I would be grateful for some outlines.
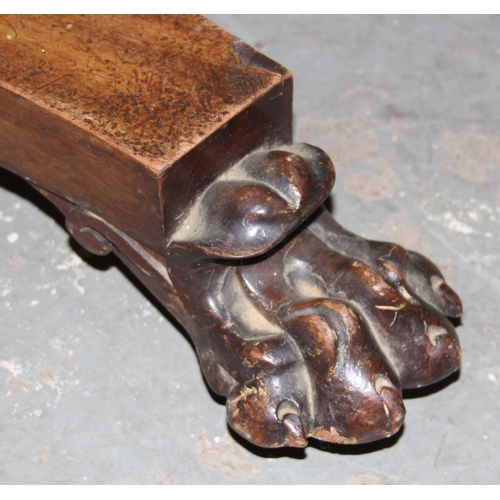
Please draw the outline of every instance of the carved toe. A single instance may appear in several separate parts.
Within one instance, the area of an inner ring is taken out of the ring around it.
[[[317,148],[302,143],[276,150],[255,152],[248,156],[214,181],[196,201],[180,222],[170,245],[195,246],[205,251],[207,255],[223,258],[246,258],[262,254],[276,245],[304,221],[324,200],[333,186],[335,175],[334,167],[327,155]]]

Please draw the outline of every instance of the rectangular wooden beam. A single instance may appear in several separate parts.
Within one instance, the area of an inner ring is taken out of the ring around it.
[[[0,164],[26,178],[32,183],[96,214],[161,254],[178,220],[194,199],[214,178],[253,149],[291,141],[292,78],[289,72],[209,21],[199,16],[143,16],[36,15],[0,17]]]

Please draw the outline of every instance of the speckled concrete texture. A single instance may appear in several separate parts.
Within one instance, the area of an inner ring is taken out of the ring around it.
[[[295,139],[323,147],[337,166],[337,182],[329,205],[334,215],[344,226],[366,237],[395,241],[425,254],[435,261],[464,302],[464,313],[458,330],[463,350],[462,371],[432,388],[405,392],[407,416],[403,429],[391,439],[363,446],[334,446],[315,441],[306,450],[262,450],[249,446],[227,429],[224,403],[211,396],[201,375],[194,349],[181,329],[115,258],[92,258],[69,239],[60,216],[43,198],[8,172],[0,171],[0,250],[2,257],[0,280],[0,484],[70,483],[129,484],[429,484],[500,483],[500,336],[498,332],[500,285],[500,16],[427,17],[413,16],[214,16],[207,17],[293,71],[295,84]]]

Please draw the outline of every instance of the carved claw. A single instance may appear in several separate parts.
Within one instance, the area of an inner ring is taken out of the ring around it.
[[[286,413],[282,418],[282,424],[284,429],[285,437],[284,443],[286,446],[302,448],[308,445],[308,443],[306,435],[300,416],[292,413]]]

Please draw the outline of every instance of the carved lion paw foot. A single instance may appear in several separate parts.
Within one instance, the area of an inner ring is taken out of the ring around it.
[[[437,382],[460,367],[460,350],[456,333],[446,316],[460,316],[461,303],[432,262],[393,244],[367,241],[342,229],[321,206],[334,184],[335,170],[325,152],[308,145],[285,145],[274,150],[254,149],[291,140],[292,74],[202,18],[165,16],[159,23],[105,17],[79,21],[72,30],[63,30],[68,42],[44,53],[48,63],[42,72],[32,70],[39,66],[40,46],[51,47],[61,32],[57,18],[15,18],[20,36],[16,41],[2,38],[0,82],[0,164],[23,177],[65,213],[68,231],[88,250],[101,256],[113,251],[186,328],[194,341],[205,377],[214,391],[227,397],[228,422],[242,436],[261,447],[306,446],[309,436],[336,443],[364,443],[394,434],[402,425],[405,413],[401,390]],[[130,42],[141,35],[144,28],[148,38],[109,79],[108,54],[129,53]],[[94,38],[92,65],[78,47],[83,32]],[[82,81],[67,74],[69,61],[83,68]],[[175,53],[175,64],[162,64],[166,55]],[[138,36],[123,38],[124,27]],[[134,113],[121,112],[135,105]]]
[[[306,446],[308,437],[345,444],[369,442],[392,435],[402,426],[405,410],[400,390],[436,383],[459,368],[461,355],[457,336],[446,316],[460,316],[461,304],[436,267],[424,257],[394,244],[370,241],[357,237],[337,224],[323,208],[315,211],[333,186],[334,167],[322,151],[304,144],[284,150],[254,153],[217,180],[200,196],[180,225],[167,251],[167,264],[170,277],[187,314],[186,324],[195,342],[205,376],[214,391],[227,397],[228,423],[249,441],[264,447]]]

